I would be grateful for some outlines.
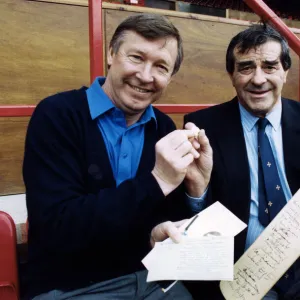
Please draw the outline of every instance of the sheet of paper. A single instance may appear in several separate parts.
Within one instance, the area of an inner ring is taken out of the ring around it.
[[[182,242],[178,244],[170,243],[156,243],[154,250],[156,252],[155,259],[151,263],[151,267],[148,273],[147,281],[170,280],[233,280],[233,258],[234,238],[219,236],[220,237],[206,236],[208,237],[193,238],[185,237]]]
[[[191,237],[203,236],[209,233],[215,234],[219,234],[223,236],[229,236],[234,237],[244,229],[248,226],[238,218],[235,215],[219,202],[218,201],[213,204],[198,214],[199,216],[195,221],[188,231],[188,235]],[[185,225],[181,228],[184,229]]]
[[[256,300],[261,299],[284,274],[300,255],[300,189],[289,202],[285,206],[258,238],[236,263],[234,267],[234,281],[230,282],[222,281],[220,285],[221,290],[225,298],[229,300]]]
[[[201,237],[207,235],[215,235],[228,236],[233,237],[248,226],[233,214],[224,206],[220,202],[216,202],[199,213],[198,217],[195,221],[189,228],[187,233],[189,237]],[[153,263],[158,257],[156,246],[148,254],[142,261],[142,262],[149,271]],[[186,222],[180,229],[183,232],[186,227],[190,222],[192,218]],[[174,244],[170,239],[166,239],[163,243],[170,244]]]

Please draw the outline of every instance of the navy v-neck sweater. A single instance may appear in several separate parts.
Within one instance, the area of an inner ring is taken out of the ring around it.
[[[45,99],[39,103],[30,121],[26,139],[23,173],[26,190],[29,226],[29,247],[28,280],[29,293],[31,297],[53,289],[69,290],[75,289],[142,269],[141,259],[150,251],[149,238],[151,230],[156,224],[165,220],[177,220],[190,216],[186,204],[182,186],[178,188],[166,198],[151,173],[155,163],[155,144],[159,139],[175,129],[173,121],[154,107],[157,123],[150,121],[145,128],[145,140],[142,154],[136,177],[122,183],[117,189],[104,141],[96,121],[91,119],[86,96],[86,87],[82,88],[58,94]]]

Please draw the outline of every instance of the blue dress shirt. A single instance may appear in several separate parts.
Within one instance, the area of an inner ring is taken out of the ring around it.
[[[103,137],[109,157],[112,169],[117,186],[121,184],[124,181],[135,177],[140,160],[144,144],[144,132],[145,124],[153,119],[156,123],[156,118],[151,104],[145,111],[137,122],[131,126],[127,127],[125,116],[122,110],[117,108],[103,90],[101,86],[105,83],[105,77],[97,77],[90,87],[86,90],[90,113],[93,120],[97,118],[97,123]]]
[[[153,119],[156,122],[154,111],[151,105],[147,108],[139,120],[134,124],[128,127],[127,127],[124,113],[114,105],[110,99],[103,90],[101,86],[105,83],[105,77],[97,77],[90,87],[86,91],[89,108],[92,120],[97,119],[98,127],[102,134],[110,161],[117,186],[121,184],[124,181],[135,177],[139,165],[144,143],[144,132],[145,124]],[[196,212],[202,209],[202,203],[199,204],[201,200],[205,197],[206,192],[201,198],[194,198],[187,195],[186,199],[187,203],[192,210]]]

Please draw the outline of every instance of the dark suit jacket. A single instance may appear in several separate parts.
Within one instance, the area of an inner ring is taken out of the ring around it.
[[[210,141],[213,151],[213,158],[214,164],[207,201],[207,206],[211,205],[214,201],[219,201],[244,222],[248,224],[250,209],[250,174],[245,142],[243,132],[237,98],[232,99],[234,100],[207,109],[195,112],[185,116],[185,122],[193,122],[200,128],[204,129]],[[300,103],[290,100],[282,99],[282,124],[283,146],[285,168],[287,179],[293,195],[300,187]],[[235,238],[235,261],[244,253],[247,231],[246,229]],[[205,297],[199,297],[199,299],[218,299],[211,297],[211,289]]]

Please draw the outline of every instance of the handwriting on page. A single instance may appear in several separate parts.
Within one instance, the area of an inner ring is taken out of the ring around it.
[[[193,238],[185,237],[181,243],[175,244],[157,243],[154,250],[155,259],[152,258],[145,263],[150,267],[147,279],[148,282],[152,281],[163,280],[233,280],[233,259],[234,237],[216,237],[208,236],[206,237]]]
[[[300,191],[298,191],[271,223],[264,231],[255,242],[244,254],[235,265],[234,270],[234,280],[231,282],[226,281],[221,282],[220,286],[223,294],[226,299],[235,300],[252,300],[261,299],[272,287],[295,261],[299,257],[300,251]]]

